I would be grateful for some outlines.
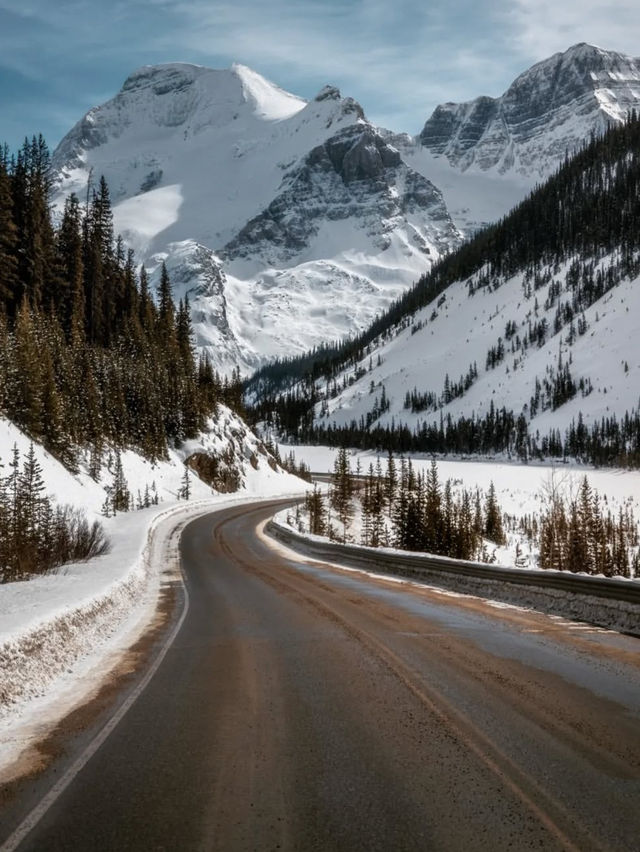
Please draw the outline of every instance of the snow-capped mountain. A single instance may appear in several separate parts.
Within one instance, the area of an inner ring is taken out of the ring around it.
[[[572,155],[593,133],[600,134],[610,122],[619,123],[631,110],[640,108],[640,59],[581,43],[534,65],[519,76],[499,98],[481,97],[465,103],[445,103],[436,108],[417,137],[403,154],[408,163],[431,178],[442,191],[453,218],[464,229],[497,219],[523,198],[528,190],[555,171],[567,154]]]
[[[353,441],[357,447],[383,445],[390,437],[407,446],[410,435],[418,448],[478,452],[478,446],[512,450],[527,445],[526,453],[588,456],[597,463],[625,460],[634,464],[640,453],[640,357],[637,344],[640,325],[640,118],[636,116],[589,143],[502,221],[483,231],[436,266],[418,285],[358,339],[346,342],[328,353],[260,370],[249,385],[248,396],[265,422],[302,441]],[[306,404],[316,408],[301,427],[291,414]],[[284,393],[299,406],[288,411]],[[504,411],[502,425],[496,425],[497,410]],[[585,438],[584,428],[592,430],[590,448]],[[445,441],[442,423],[452,425]]]
[[[624,55],[581,44],[537,64],[519,76],[501,97],[439,106],[416,138],[372,126],[359,104],[328,85],[310,103],[289,94],[242,65],[219,71],[181,63],[145,67],[132,74],[112,100],[91,110],[62,141],[54,154],[57,205],[73,190],[82,199],[101,174],[107,178],[114,206],[114,225],[157,281],[162,260],[168,265],[177,298],[189,293],[197,341],[223,370],[237,364],[247,370],[277,355],[290,355],[362,330],[444,253],[460,244],[463,235],[503,216],[583,142],[640,105],[640,62]]]
[[[387,138],[367,121],[359,104],[327,86],[309,104],[279,88],[240,64],[223,71],[178,63],[143,68],[131,75],[113,100],[91,110],[65,137],[53,155],[58,205],[71,191],[84,198],[92,181],[105,175],[114,207],[114,225],[154,276],[164,259],[172,276],[176,297],[189,293],[198,341],[222,368],[235,364],[247,367],[274,355],[291,353],[362,329],[445,251],[458,244],[462,236],[451,221],[438,188],[408,165]]]

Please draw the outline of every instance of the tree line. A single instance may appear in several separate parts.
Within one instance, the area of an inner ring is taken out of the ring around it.
[[[304,505],[310,533],[343,542],[355,540],[352,531],[354,519],[358,520],[359,544],[372,547],[392,547],[468,560],[491,561],[495,559],[495,545],[507,544],[507,532],[514,533],[520,540],[516,542],[514,565],[524,568],[528,560],[523,555],[523,542],[528,541],[530,549],[536,549],[538,568],[632,578],[640,576],[640,532],[629,501],[613,513],[585,476],[573,495],[559,484],[556,476],[544,488],[542,511],[515,517],[502,512],[493,482],[485,495],[480,489],[465,489],[450,479],[441,484],[435,459],[427,471],[415,472],[410,460],[400,459],[400,464],[390,452],[384,473],[379,458],[366,474],[352,470],[348,452],[341,447],[336,456],[328,496],[316,486],[306,494]]]
[[[350,537],[350,528],[355,516],[360,518],[360,544],[373,547],[389,546],[404,550],[427,552],[454,558],[491,560],[487,543],[504,544],[506,540],[502,524],[502,513],[493,483],[485,496],[478,490],[455,489],[451,478],[441,485],[436,462],[432,461],[429,471],[416,472],[410,460],[401,458],[399,464],[392,453],[388,455],[386,469],[383,474],[380,460],[363,475],[352,470],[348,452],[342,447],[337,453],[327,501],[317,486],[305,497],[305,509],[308,514],[310,533],[318,535],[326,535],[335,540],[347,541]]]
[[[518,415],[505,407],[495,407],[491,401],[488,414],[454,417],[449,413],[435,421],[419,421],[415,428],[394,420],[384,425],[377,424],[367,428],[365,418],[342,425],[319,421],[309,425],[307,421],[284,428],[287,418],[265,421],[294,443],[324,445],[334,447],[347,446],[357,449],[368,449],[383,453],[406,454],[425,453],[443,455],[501,455],[523,461],[556,459],[563,460],[573,459],[598,466],[640,467],[640,410],[632,409],[619,419],[613,414],[600,417],[588,426],[580,413],[563,432],[554,427],[544,434],[531,430],[524,413]],[[285,405],[286,398],[280,400],[279,405]]]
[[[32,445],[22,462],[19,450],[15,446],[5,467],[0,459],[0,582],[9,582],[47,571],[66,562],[83,560],[106,552],[108,547],[103,528],[98,521],[89,522],[82,511],[63,505],[56,505],[46,493],[41,468]],[[9,469],[4,476],[3,469]]]
[[[168,444],[193,437],[202,429],[220,401],[241,408],[240,376],[223,380],[215,373],[208,358],[195,356],[188,300],[175,305],[166,266],[162,266],[157,297],[154,301],[145,268],[138,268],[133,254],[114,233],[109,189],[104,178],[87,187],[87,196],[82,202],[73,194],[66,200],[59,224],[55,227],[50,212],[51,170],[48,150],[41,136],[26,142],[16,156],[10,156],[6,147],[0,151],[0,411],[74,470],[82,450],[89,450],[91,474],[97,475],[105,449],[112,447],[135,449],[151,460],[166,457]]]

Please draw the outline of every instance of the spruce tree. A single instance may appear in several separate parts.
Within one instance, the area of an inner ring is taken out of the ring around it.
[[[503,530],[501,514],[496,495],[494,483],[491,481],[485,504],[485,518],[484,533],[487,538],[495,543],[500,545],[504,544],[506,540],[505,535]]]

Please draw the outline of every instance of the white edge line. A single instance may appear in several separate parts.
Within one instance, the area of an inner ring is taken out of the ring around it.
[[[0,847],[0,852],[13,852],[35,827],[54,803],[68,787],[106,740],[146,688],[160,666],[181,628],[189,609],[190,599],[181,566],[180,579],[184,593],[184,606],[179,620],[149,670],[123,703],[97,734],[80,755]]]

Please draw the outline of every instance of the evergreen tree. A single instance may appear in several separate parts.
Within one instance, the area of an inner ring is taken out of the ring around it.
[[[500,545],[504,544],[506,540],[503,529],[501,516],[496,495],[494,483],[491,482],[485,505],[485,520],[484,533],[487,538],[495,543]]]
[[[305,506],[309,515],[309,532],[314,535],[323,536],[327,533],[326,512],[323,495],[316,483],[313,490],[307,493],[305,501]]]
[[[179,493],[179,499],[189,500],[191,496],[191,488],[189,471],[189,467],[186,462],[184,465],[184,470]]]
[[[0,305],[5,305],[11,311],[17,302],[18,282],[17,270],[18,232],[14,221],[10,179],[8,172],[8,154],[6,149],[0,149]]]
[[[124,474],[122,463],[121,454],[118,449],[115,456],[115,465],[110,495],[111,499],[111,509],[114,514],[118,512],[127,512],[130,508],[131,497]]]
[[[352,501],[354,486],[351,475],[349,456],[345,447],[338,450],[334,464],[334,469],[331,479],[330,501],[332,506],[336,511],[343,530],[343,542],[346,542],[348,524],[353,516],[353,510]]]

